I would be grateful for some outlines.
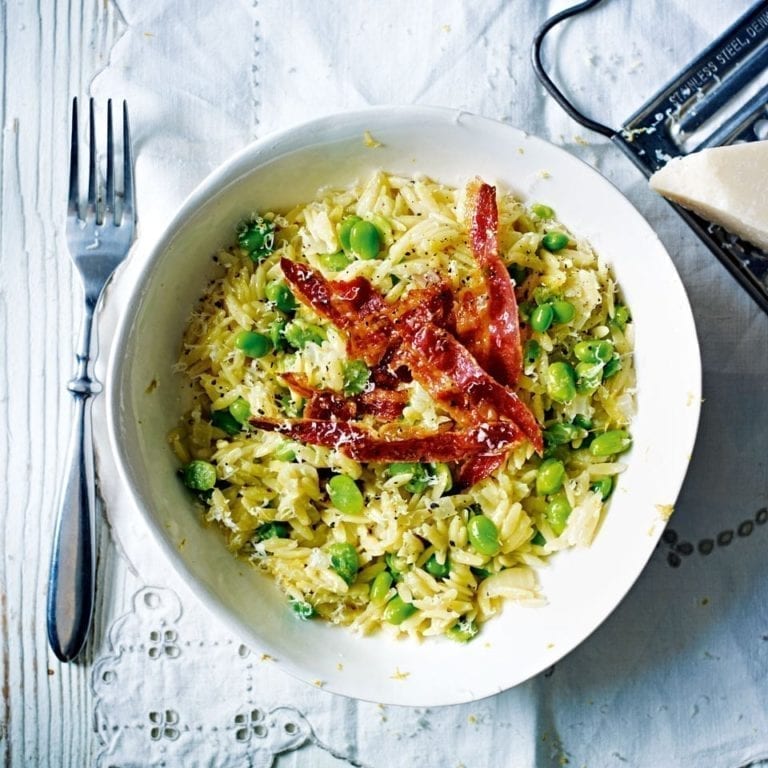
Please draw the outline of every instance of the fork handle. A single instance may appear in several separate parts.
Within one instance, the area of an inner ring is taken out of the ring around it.
[[[78,655],[87,638],[93,610],[95,583],[95,544],[94,540],[95,508],[95,478],[92,433],[92,397],[101,390],[101,385],[90,376],[91,331],[95,301],[87,301],[78,362],[78,375],[67,385],[75,400],[75,421],[67,458],[66,469],[58,501],[58,512],[50,568],[47,607],[47,627],[49,642],[56,656],[62,661],[70,661]]]

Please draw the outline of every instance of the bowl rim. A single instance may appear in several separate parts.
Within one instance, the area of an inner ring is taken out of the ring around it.
[[[128,292],[126,308],[120,317],[109,355],[105,379],[107,420],[109,443],[121,483],[175,572],[187,585],[194,584],[196,594],[207,610],[235,634],[280,659],[280,667],[299,680],[311,685],[311,678],[303,667],[282,654],[280,648],[266,636],[256,634],[251,626],[220,602],[208,585],[204,584],[170,541],[160,521],[149,509],[142,494],[132,478],[120,436],[121,386],[126,374],[125,361],[139,298],[161,259],[173,242],[179,229],[212,196],[259,166],[264,159],[274,159],[284,152],[296,151],[314,145],[313,137],[322,135],[340,122],[361,124],[369,122],[375,131],[375,121],[382,118],[394,125],[402,116],[411,119],[419,116],[448,123],[458,123],[464,120],[503,128],[523,141],[534,140],[569,158],[597,177],[630,206],[669,261],[685,304],[682,309],[692,322],[695,370],[688,372],[689,384],[697,398],[694,417],[686,422],[690,429],[686,443],[688,455],[692,453],[697,436],[701,409],[702,365],[695,322],[685,287],[667,250],[651,225],[617,186],[590,164],[556,144],[502,121],[475,114],[466,110],[439,106],[391,105],[377,106],[334,113],[271,132],[251,142],[230,156],[196,185],[178,207],[160,234],[140,251],[143,261]],[[409,706],[445,706],[480,700],[525,682],[547,667],[542,667],[516,682],[476,694],[462,695],[458,692],[451,698],[438,701],[425,697],[407,702],[363,696],[349,692],[336,685],[328,685],[324,690],[359,700]],[[632,574],[627,586],[611,603],[609,608],[595,617],[588,632],[563,645],[552,662],[559,661],[593,634],[619,606],[646,566],[664,529],[663,524],[653,536],[654,546],[649,546],[641,568]],[[674,501],[679,496],[688,468],[679,475],[674,487]]]

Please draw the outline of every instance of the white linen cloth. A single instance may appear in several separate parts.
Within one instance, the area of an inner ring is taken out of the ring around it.
[[[353,702],[293,680],[218,626],[162,558],[117,481],[106,437],[102,403],[97,402],[95,434],[106,512],[116,541],[136,574],[135,604],[111,625],[111,651],[98,660],[93,675],[101,765],[230,766],[251,765],[478,766],[707,766],[734,768],[768,757],[768,578],[765,563],[768,494],[766,382],[768,378],[768,320],[617,149],[574,123],[539,87],[529,63],[529,44],[537,26],[566,3],[529,1],[357,2],[121,0],[121,35],[91,88],[95,97],[125,97],[130,105],[135,144],[140,238],[132,258],[110,288],[101,322],[102,339],[108,340],[148,248],[181,200],[213,168],[252,139],[319,115],[376,104],[407,103],[446,105],[501,119],[570,150],[600,170],[628,196],[664,240],[689,292],[699,332],[705,376],[701,429],[688,477],[666,536],[632,591],[598,631],[552,669],[515,689],[474,704],[425,710]],[[546,49],[551,71],[587,114],[615,126],[621,122],[749,6],[738,0],[610,0],[556,32]]]

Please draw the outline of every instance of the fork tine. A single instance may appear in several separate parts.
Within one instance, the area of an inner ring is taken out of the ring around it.
[[[72,115],[72,127],[71,138],[70,161],[69,183],[68,206],[67,211],[69,216],[79,217],[79,181],[78,158],[78,112],[77,97],[73,98]]]
[[[106,183],[105,218],[109,218],[114,216],[115,202],[114,175],[114,154],[113,131],[112,100],[109,99],[107,105],[107,150]]]
[[[133,172],[133,161],[129,127],[129,121],[127,104],[125,100],[123,102],[123,143],[124,169],[123,218],[121,223],[129,221],[133,222],[135,218],[135,208]]]
[[[94,109],[94,99],[90,98],[89,121],[89,167],[88,202],[87,209],[88,215],[95,215],[96,211],[97,192],[96,177],[96,139]]]

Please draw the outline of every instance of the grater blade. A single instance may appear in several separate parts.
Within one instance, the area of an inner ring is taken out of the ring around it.
[[[616,131],[581,115],[557,88],[543,69],[540,50],[545,35],[556,24],[596,5],[601,0],[587,0],[549,19],[535,36],[532,52],[534,69],[544,85],[569,114],[582,124],[609,137],[648,178],[672,158],[705,148],[768,138],[768,0],[758,2],[697,56]],[[768,254],[676,204],[670,203],[711,251],[764,311],[768,314]]]

